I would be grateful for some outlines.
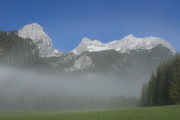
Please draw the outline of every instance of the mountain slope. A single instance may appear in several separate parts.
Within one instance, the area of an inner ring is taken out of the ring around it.
[[[39,58],[39,51],[37,47],[33,42],[31,39],[26,39],[19,37],[18,36],[18,32],[16,31],[7,31],[9,32],[0,31],[0,62],[7,65],[12,65],[17,67],[30,68],[45,67],[43,66],[49,67],[49,65],[43,58]]]
[[[80,55],[77,55],[77,56],[74,60],[70,62],[68,66],[64,67],[65,71],[71,71],[76,72],[80,71],[84,73],[100,73],[98,72],[105,73],[110,72],[122,77],[123,75],[124,77],[131,76],[138,77],[142,75],[143,74],[148,76],[149,77],[151,73],[155,70],[159,63],[160,62],[171,59],[174,55],[174,53],[166,47],[165,47],[161,44],[149,50],[139,49],[135,50],[131,50],[127,53],[121,53],[115,50],[107,50],[96,52],[85,52]]]

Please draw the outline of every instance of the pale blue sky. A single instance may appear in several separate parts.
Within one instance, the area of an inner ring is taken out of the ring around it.
[[[96,39],[102,42],[102,43],[106,43],[114,40],[118,40],[130,34],[134,35],[136,37],[140,37],[142,38],[151,36],[163,38],[164,40],[168,42],[178,51],[180,51],[180,0],[0,0],[0,30],[6,31],[17,30],[21,29],[25,25],[32,23],[37,23],[41,25],[52,40],[53,45],[55,49],[58,49],[64,52],[69,51],[77,47],[83,37],[87,37],[91,39]]]

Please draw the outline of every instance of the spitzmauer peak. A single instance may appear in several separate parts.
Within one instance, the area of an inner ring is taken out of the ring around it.
[[[47,57],[52,56],[58,54],[62,53],[61,52],[57,50],[54,50],[53,47],[51,39],[43,30],[43,26],[42,28],[39,24],[35,23],[33,23],[31,24],[25,25],[23,28],[18,31],[18,36],[24,38],[29,38],[33,40],[34,44],[36,44],[39,50],[39,55],[42,57]]]

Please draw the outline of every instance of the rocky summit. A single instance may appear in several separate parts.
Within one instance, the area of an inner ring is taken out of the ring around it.
[[[53,53],[53,47],[52,42],[49,36],[44,32],[42,27],[38,24],[36,23],[32,23],[34,24],[29,24],[24,26],[23,28],[18,31],[18,36],[24,38],[29,38],[33,40],[34,44],[36,44],[39,50],[39,55],[42,57],[47,56],[51,56]]]

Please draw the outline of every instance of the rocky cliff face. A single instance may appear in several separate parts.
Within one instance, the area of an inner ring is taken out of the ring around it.
[[[94,66],[93,61],[91,58],[92,57],[90,57],[85,54],[83,54],[83,55],[79,57],[79,58],[75,60],[73,65],[69,68],[65,68],[66,73],[68,71],[73,71],[82,70],[90,66]]]
[[[52,42],[49,36],[44,32],[42,27],[38,24],[36,23],[32,23],[34,24],[29,24],[25,26],[21,29],[18,32],[18,36],[24,38],[29,38],[33,40],[34,44],[36,44],[39,50],[39,54],[41,57],[50,56],[53,54],[53,47]]]

